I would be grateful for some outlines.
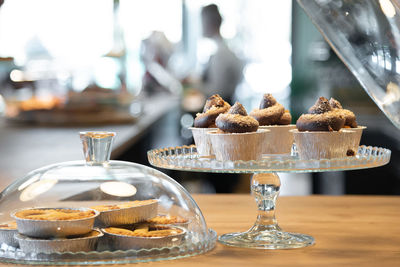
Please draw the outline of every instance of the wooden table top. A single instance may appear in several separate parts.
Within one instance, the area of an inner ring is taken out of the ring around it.
[[[277,217],[280,225],[285,231],[296,232],[312,235],[316,241],[315,245],[304,248],[288,250],[260,250],[228,247],[218,243],[215,249],[205,254],[177,260],[128,265],[131,266],[189,266],[193,267],[200,266],[364,266],[400,266],[400,197],[368,196],[308,196],[306,197],[282,197],[278,199]],[[217,231],[218,235],[236,231],[245,231],[253,224],[256,217],[256,207],[251,195],[193,195],[205,217],[209,227]]]
[[[174,261],[175,266],[227,266],[345,266],[400,266],[400,197],[364,196],[309,196],[305,197],[278,197],[277,218],[280,226],[286,231],[304,233],[313,236],[315,240],[315,245],[305,248],[288,250],[259,250],[228,247],[218,243],[215,249],[207,254],[185,259]],[[226,233],[247,230],[254,223],[256,216],[256,205],[251,195],[195,195],[195,199],[203,213],[209,226],[217,231],[218,235]],[[159,265],[170,264],[166,262],[160,262]]]

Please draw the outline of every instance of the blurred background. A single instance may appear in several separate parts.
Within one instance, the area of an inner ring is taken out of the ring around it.
[[[360,143],[392,149],[391,163],[386,166],[368,170],[306,174],[281,174],[283,184],[281,195],[333,194],[400,194],[400,168],[396,163],[399,157],[400,143],[399,132],[376,106],[326,42],[295,0],[274,1],[252,0],[213,1],[197,0],[154,0],[140,1],[118,0],[57,0],[0,0],[0,112],[2,116],[0,124],[0,188],[34,169],[61,161],[82,159],[78,133],[81,130],[110,130],[118,132],[112,158],[149,165],[146,153],[150,149],[194,143],[188,127],[192,126],[195,114],[202,110],[206,98],[216,92],[231,103],[239,100],[249,111],[257,107],[263,93],[270,93],[292,113],[293,122],[313,104],[319,96],[334,97],[356,114],[358,124],[368,126]],[[180,172],[161,170],[180,182],[192,193],[249,193],[249,176]]]

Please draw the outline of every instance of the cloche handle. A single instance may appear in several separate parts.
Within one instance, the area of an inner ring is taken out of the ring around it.
[[[86,132],[80,132],[80,138],[82,142],[83,146],[83,150],[86,161],[87,164],[92,165],[100,165],[106,163],[110,160],[111,150],[113,139],[116,134],[113,132],[91,131]]]

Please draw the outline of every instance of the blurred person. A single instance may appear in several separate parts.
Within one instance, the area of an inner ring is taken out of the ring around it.
[[[145,72],[143,78],[143,86],[144,90],[150,93],[166,90],[174,94],[180,94],[182,90],[182,86],[180,82],[173,74],[169,67],[169,59],[175,51],[174,45],[167,38],[163,32],[157,31],[153,31],[148,38],[142,40],[141,45],[140,57],[145,67]]]
[[[230,50],[222,36],[220,30],[223,20],[219,10],[218,6],[214,4],[209,4],[211,5],[204,6],[201,11],[202,31],[204,37],[209,38],[215,42],[216,46],[216,52],[212,55],[210,57],[209,61],[206,66],[202,77],[203,85],[202,91],[208,97],[214,94],[219,94],[222,98],[230,103],[233,103],[233,97],[236,88],[242,79],[244,65],[238,57]]]
[[[185,98],[188,107],[196,107],[198,110],[192,109],[192,115],[195,116],[195,113],[200,111],[203,106],[206,99],[212,95],[218,94],[226,101],[233,105],[233,98],[237,86],[242,80],[243,63],[239,59],[228,47],[220,32],[221,25],[223,20],[217,5],[213,4],[202,7],[201,12],[202,31],[203,37],[211,39],[215,44],[215,52],[211,55],[202,72],[201,81],[194,80],[195,87],[186,93]],[[183,184],[189,187],[193,192],[210,193],[230,193],[235,192],[240,189],[238,184],[239,178],[239,174],[201,173],[185,173]],[[199,104],[194,106],[193,102]]]

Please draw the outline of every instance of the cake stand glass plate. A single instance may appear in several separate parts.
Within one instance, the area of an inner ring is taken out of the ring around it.
[[[207,240],[193,236],[182,243],[178,246],[147,249],[138,249],[110,251],[73,252],[55,253],[25,253],[19,249],[6,246],[2,246],[0,250],[0,262],[39,265],[88,265],[111,264],[121,264],[170,260],[189,257],[205,253],[213,249],[217,239],[217,235],[214,230],[209,229]]]
[[[213,157],[202,157],[198,155],[195,145],[184,146],[156,149],[148,151],[148,158],[150,163],[154,166],[167,169],[203,172],[232,173],[255,173],[278,172],[316,172],[333,171],[363,169],[382,166],[388,163],[390,159],[391,151],[385,148],[366,146],[360,146],[357,154],[353,157],[313,160],[300,160],[296,149],[294,145],[291,155],[264,155],[262,159],[257,161],[218,161]]]
[[[291,155],[266,155],[259,161],[219,161],[211,157],[200,157],[194,145],[169,148],[156,149],[148,151],[149,162],[154,166],[167,169],[205,172],[228,173],[253,173],[251,180],[251,192],[257,204],[258,212],[255,224],[246,232],[230,233],[219,236],[218,241],[229,246],[263,249],[285,249],[305,247],[314,244],[314,238],[304,234],[284,232],[279,226],[275,217],[275,207],[281,184],[277,172],[318,172],[363,169],[382,166],[388,163],[392,152],[385,148],[366,146],[360,146],[356,155],[352,157],[314,160],[300,160],[294,146]]]
[[[65,162],[51,165],[32,171],[6,188],[0,195],[0,226],[16,218],[18,227],[11,230],[19,233],[16,241],[4,238],[5,231],[0,228],[0,262],[55,265],[110,264],[156,261],[188,257],[204,253],[214,248],[217,236],[214,230],[208,228],[200,209],[187,191],[172,178],[157,170],[143,165],[128,162],[109,160],[114,133],[106,132],[81,132],[85,160]],[[64,210],[75,210],[93,213],[87,221],[82,215],[72,218],[65,214]],[[120,234],[122,229],[131,233],[137,230],[145,235],[128,235]],[[93,230],[101,231],[105,234],[86,238]],[[85,219],[85,234],[76,224]],[[109,234],[110,227],[118,232]],[[89,239],[98,243],[97,248],[95,242],[84,242]],[[20,212],[30,217],[18,216]],[[79,243],[79,249],[71,245]],[[27,229],[36,231],[24,231]]]

